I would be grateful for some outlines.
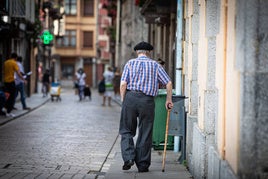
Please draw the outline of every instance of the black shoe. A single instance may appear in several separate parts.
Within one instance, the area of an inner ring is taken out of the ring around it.
[[[150,170],[147,168],[138,168],[138,172],[143,173],[144,172],[148,172]]]
[[[124,163],[124,164],[122,168],[122,170],[129,170],[131,167],[132,166],[134,165],[134,161],[133,160],[129,160],[125,162]]]
[[[32,108],[26,107],[24,107],[23,110],[30,110]]]

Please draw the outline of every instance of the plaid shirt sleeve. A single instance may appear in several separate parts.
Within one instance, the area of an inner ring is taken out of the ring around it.
[[[166,85],[171,79],[170,78],[162,66],[159,66],[158,71],[158,75],[159,73],[158,78],[159,82],[164,85]]]
[[[129,66],[128,68],[129,64],[127,62],[124,67],[124,69],[121,77],[121,81],[124,81],[128,83],[129,81]]]

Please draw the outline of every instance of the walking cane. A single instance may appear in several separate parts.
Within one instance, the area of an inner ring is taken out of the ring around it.
[[[162,168],[162,172],[166,171],[165,170],[165,166],[166,152],[167,145],[168,131],[169,125],[170,111],[172,109],[168,109],[167,112],[166,126],[165,137],[164,152],[163,153]]]

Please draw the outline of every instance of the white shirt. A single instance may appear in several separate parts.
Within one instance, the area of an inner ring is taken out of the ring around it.
[[[16,72],[15,74],[15,84],[17,85],[24,82],[19,76]],[[22,64],[23,63],[21,63],[17,61],[18,66],[21,73],[24,74],[24,68]]]
[[[110,71],[105,71],[103,74],[103,75],[105,79],[105,84],[113,84],[114,73]]]
[[[84,73],[81,74],[77,72],[76,75],[76,76],[78,80],[78,84],[81,86],[85,85],[85,82],[86,74]]]

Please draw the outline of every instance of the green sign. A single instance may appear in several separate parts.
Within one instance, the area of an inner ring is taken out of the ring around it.
[[[48,31],[50,30],[44,30],[41,36],[41,38],[43,42],[44,45],[49,45],[50,43],[54,38],[54,36]]]

